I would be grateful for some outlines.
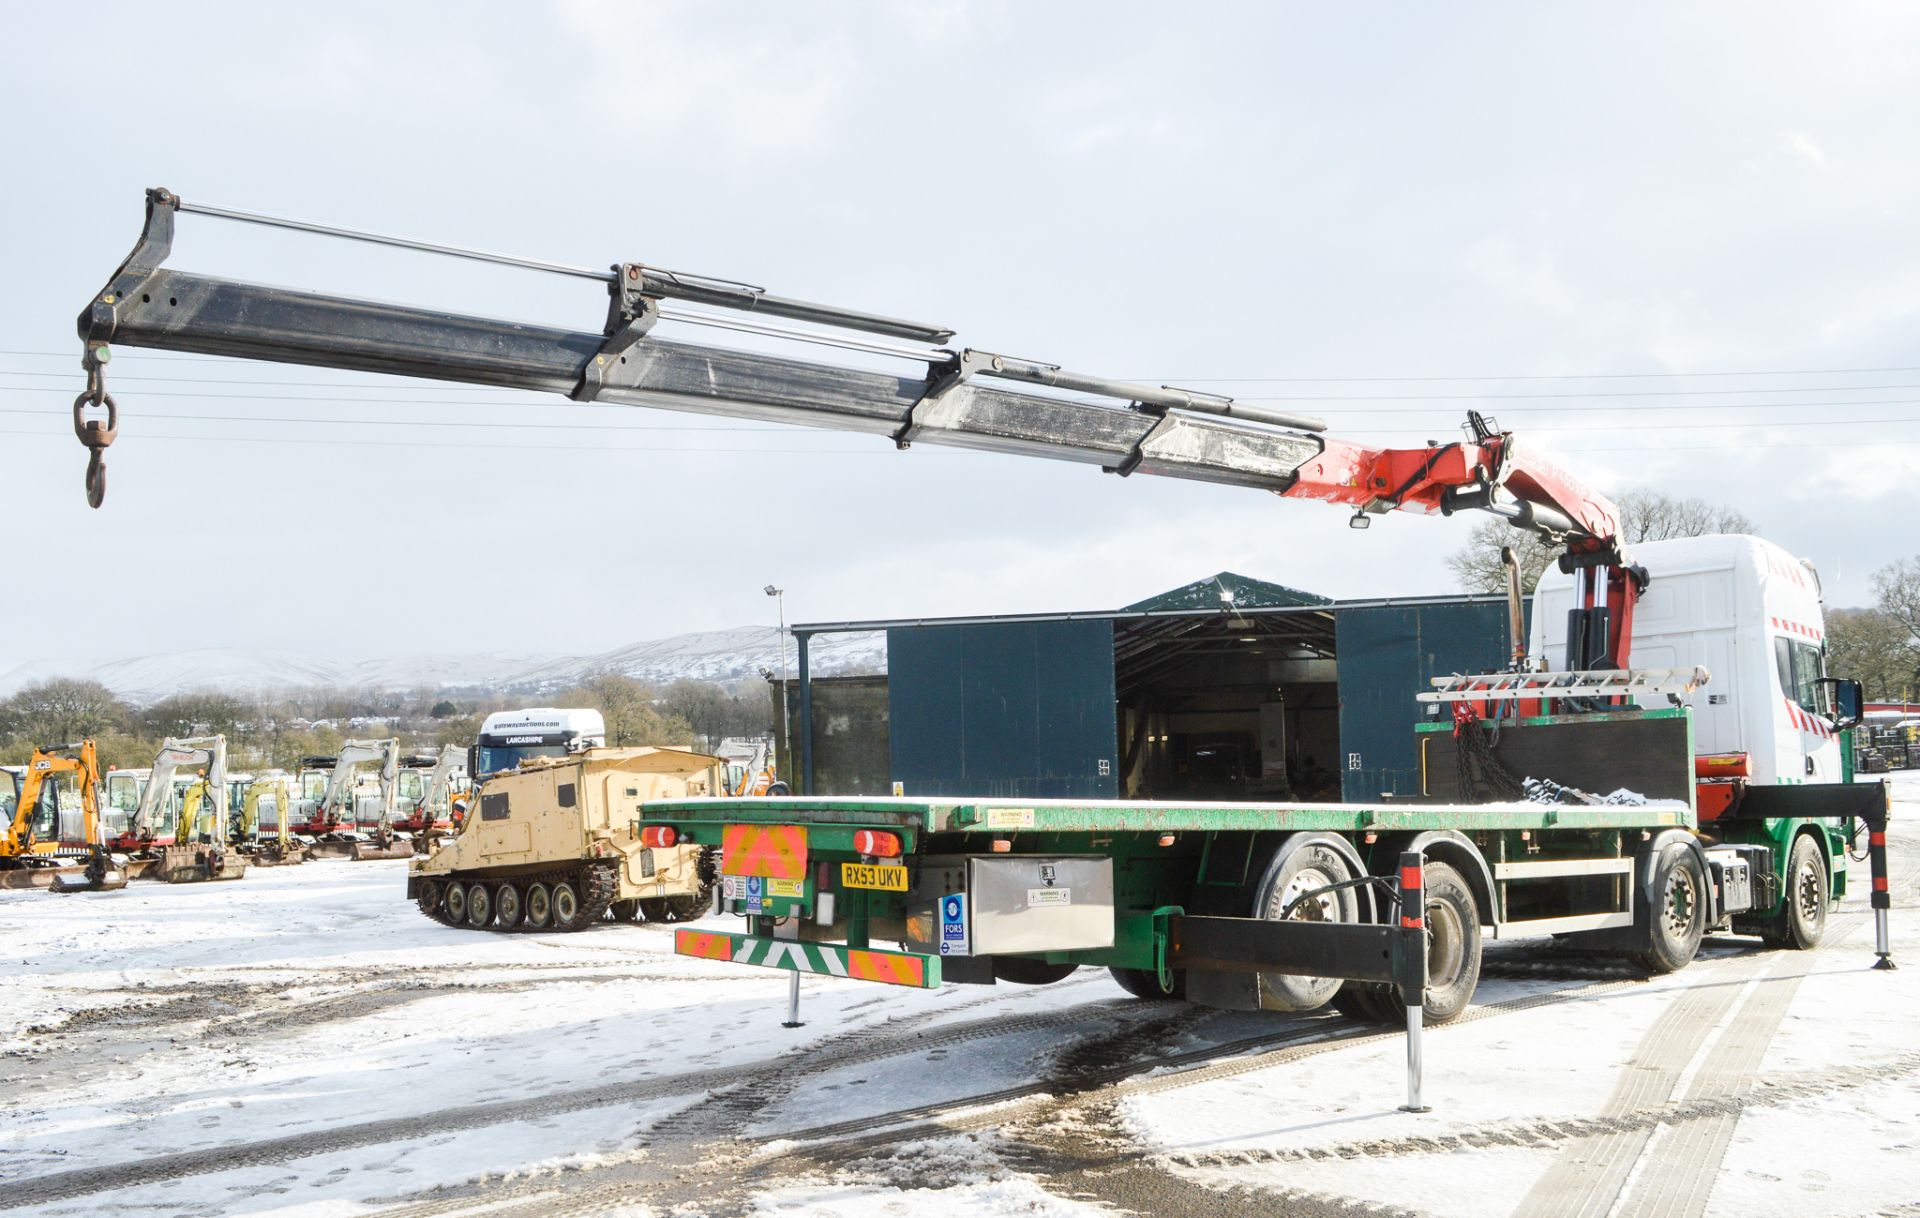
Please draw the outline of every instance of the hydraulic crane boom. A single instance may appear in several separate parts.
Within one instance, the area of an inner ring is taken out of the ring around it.
[[[105,390],[104,365],[110,343],[557,393],[571,398],[861,432],[891,439],[901,448],[922,442],[1079,462],[1124,476],[1139,472],[1254,488],[1351,507],[1357,528],[1386,511],[1486,510],[1568,547],[1562,566],[1586,572],[1575,667],[1624,666],[1634,598],[1643,582],[1619,550],[1617,514],[1610,502],[1474,414],[1464,440],[1405,450],[1370,448],[1326,437],[1323,420],[1198,392],[1073,373],[1051,363],[944,345],[954,333],[943,327],[774,296],[749,285],[623,261],[607,270],[549,263],[188,203],[162,188],[148,191],[146,224],[134,251],[78,318],[89,385],[74,404],[75,432],[92,453],[85,484],[94,507],[105,494],[103,452],[118,431],[117,407]],[[243,283],[166,268],[178,214],[196,213],[596,280],[604,284],[611,302],[602,331],[576,331]],[[850,351],[910,366],[906,373],[696,344],[652,333],[661,322],[735,331]]]

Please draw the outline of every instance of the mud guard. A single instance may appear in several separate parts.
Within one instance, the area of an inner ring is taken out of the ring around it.
[[[1216,1009],[1250,1011],[1266,1009],[1264,978],[1259,974],[1195,969],[1186,971],[1186,997],[1189,1002]],[[1234,907],[1224,911],[1234,916],[1248,916],[1257,893],[1263,888],[1269,875],[1299,849],[1316,845],[1328,847],[1344,858],[1356,877],[1368,874],[1368,868],[1351,842],[1338,834],[1318,832],[1293,833],[1282,840],[1268,861],[1235,892],[1231,900]]]

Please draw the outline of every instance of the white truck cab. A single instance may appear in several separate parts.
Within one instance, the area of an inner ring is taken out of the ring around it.
[[[496,712],[484,719],[468,770],[474,777],[514,770],[524,760],[537,757],[562,757],[607,744],[604,716],[596,709],[531,708]]]
[[[1651,580],[1635,608],[1630,661],[1632,668],[1707,668],[1711,681],[1685,697],[1692,707],[1695,754],[1747,754],[1752,783],[1763,785],[1842,781],[1840,738],[1823,720],[1824,626],[1819,579],[1811,565],[1761,538],[1741,535],[1717,535],[1643,543],[1631,547],[1629,558],[1645,568]],[[1574,578],[1550,566],[1535,591],[1530,651],[1550,668],[1562,668],[1574,591]]]

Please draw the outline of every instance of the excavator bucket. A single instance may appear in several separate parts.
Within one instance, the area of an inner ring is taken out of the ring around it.
[[[383,842],[377,837],[354,842],[351,858],[357,861],[367,861],[411,858],[415,852],[412,840],[403,836],[394,836]]]
[[[297,843],[290,843],[287,849],[283,851],[278,842],[269,840],[243,849],[247,861],[251,866],[266,867],[297,865],[307,860],[306,849]]]
[[[337,838],[314,840],[305,847],[305,857],[312,860],[331,859],[351,859],[356,857],[355,851],[359,843],[353,839]]]
[[[52,888],[58,878],[78,874],[81,869],[76,866],[26,866],[10,868],[0,872],[0,890],[23,890]]]
[[[93,855],[77,873],[61,867],[51,883],[51,891],[59,893],[69,893],[114,891],[125,888],[128,883],[128,872],[123,863],[102,851]]]
[[[237,880],[244,876],[248,861],[238,853],[213,846],[187,844],[160,847],[155,865],[146,874],[150,878],[169,883],[186,883],[223,880]]]

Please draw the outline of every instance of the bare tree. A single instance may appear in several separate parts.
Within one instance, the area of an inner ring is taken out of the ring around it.
[[[1860,680],[1869,699],[1905,701],[1920,691],[1920,684],[1916,684],[1916,664],[1920,664],[1920,652],[1914,645],[1914,632],[1896,616],[1880,608],[1831,610],[1826,616],[1828,668],[1831,675]]]
[[[28,746],[70,742],[124,728],[131,718],[131,708],[98,681],[54,678],[27,686],[0,704],[0,730]]]
[[[1680,499],[1651,490],[1634,490],[1614,499],[1619,513],[1622,539],[1628,546],[1638,543],[1723,533],[1749,533],[1753,523],[1739,510],[1693,498]],[[1506,590],[1506,574],[1499,555],[1503,546],[1513,548],[1520,567],[1524,591],[1532,592],[1541,574],[1561,551],[1533,533],[1516,529],[1499,519],[1485,519],[1475,525],[1465,545],[1446,560],[1458,583],[1470,593],[1500,594]]]
[[[601,673],[561,696],[562,705],[594,708],[601,712],[606,722],[608,744],[615,747],[644,745],[661,746],[690,745],[694,737],[693,727],[684,719],[661,713],[655,706],[652,690],[641,682],[617,673]]]

